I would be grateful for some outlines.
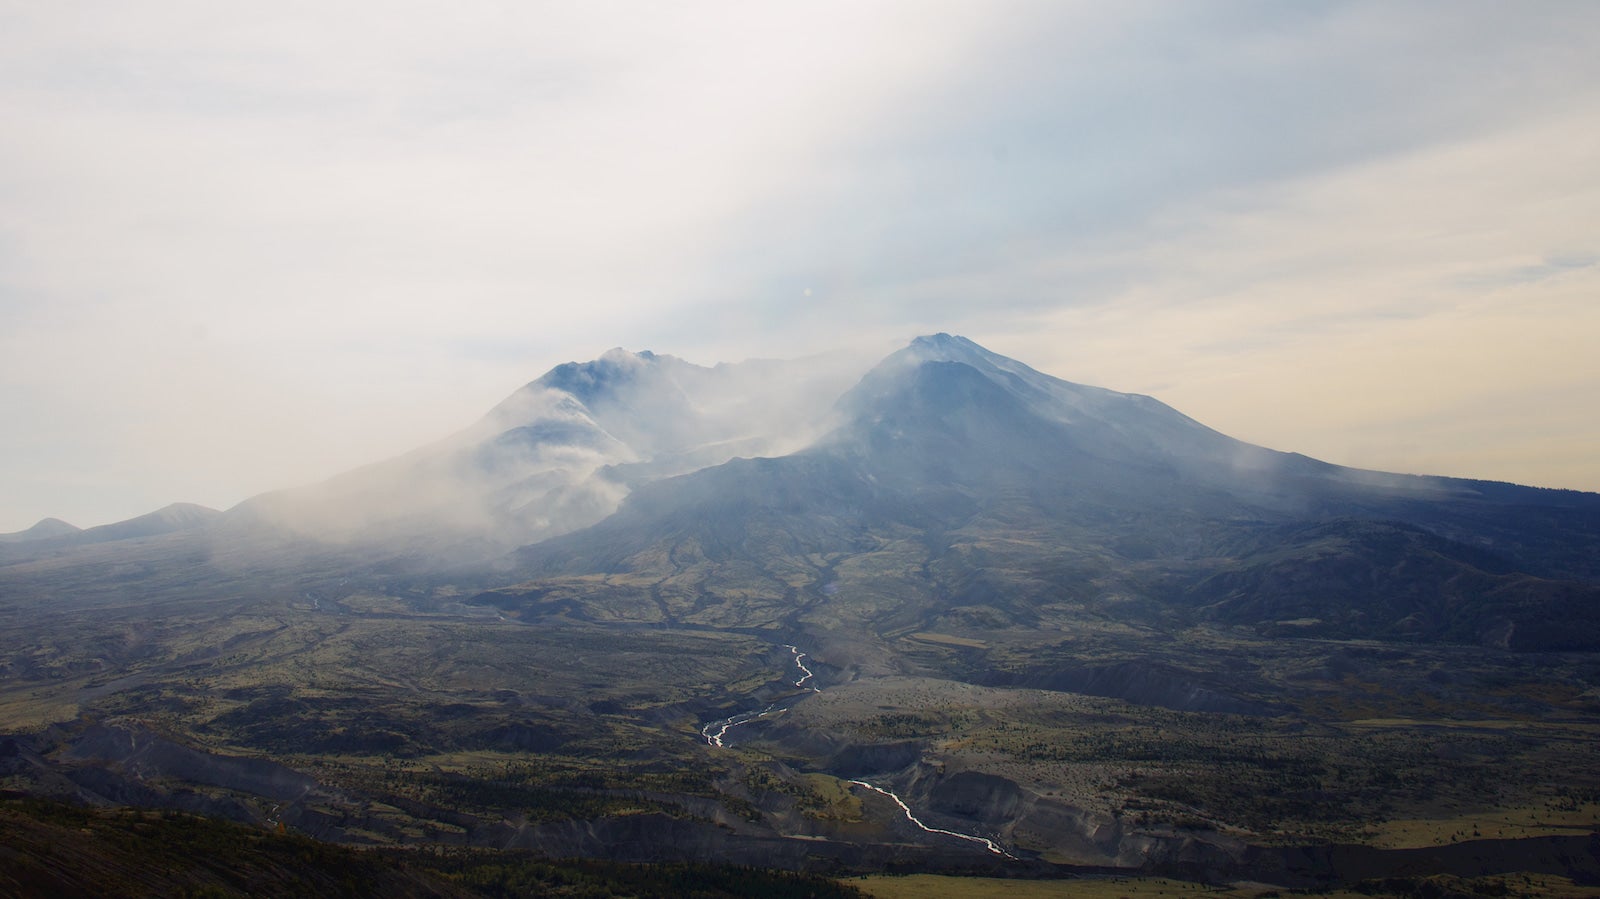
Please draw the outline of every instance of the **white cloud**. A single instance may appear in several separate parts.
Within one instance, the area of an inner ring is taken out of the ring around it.
[[[927,70],[945,66],[975,10],[930,18],[922,4],[816,4],[786,9],[737,5],[584,7],[473,3],[464,8],[274,4],[243,13],[200,3],[60,5],[7,10],[8,53],[0,61],[10,138],[0,141],[0,303],[5,381],[34,397],[30,440],[6,444],[8,471],[47,468],[47,446],[101,446],[89,464],[106,495],[52,507],[44,495],[2,511],[5,517],[131,515],[163,488],[185,498],[230,505],[246,492],[319,476],[461,424],[547,365],[618,343],[646,344],[657,325],[686,315],[706,288],[706,258],[736,215]]]
[[[1586,362],[1519,346],[1567,345],[1587,326],[1597,215],[1592,179],[1600,70],[1594,5],[1392,4],[804,4],[266,4],[245,9],[198,2],[64,3],[0,6],[0,109],[0,394],[16,427],[0,437],[0,531],[55,513],[85,526],[181,499],[221,505],[399,451],[460,426],[550,365],[619,345],[676,353],[698,361],[801,353],[940,330],[963,331],[1061,376],[1155,393],[1213,425],[1265,443],[1385,468],[1444,463],[1454,472],[1600,487],[1600,474],[1580,460],[1589,431],[1530,416],[1527,396],[1591,383]],[[1476,435],[1462,385],[1499,385],[1531,432],[1570,433],[1562,442],[1513,444]],[[1360,404],[1332,402],[1382,381],[1433,385]],[[1292,393],[1330,410],[1321,416],[1250,412]],[[1429,431],[1429,417],[1458,407],[1450,426]],[[1455,456],[1425,455],[1448,436]]]

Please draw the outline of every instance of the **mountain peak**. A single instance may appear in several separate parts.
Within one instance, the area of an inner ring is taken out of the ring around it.
[[[965,361],[988,358],[994,355],[980,345],[965,337],[941,332],[936,334],[920,336],[912,340],[905,350],[922,361]]]
[[[616,389],[618,385],[633,381],[648,360],[619,347],[606,351],[598,359],[588,362],[569,362],[557,366],[529,386],[561,390],[571,395],[584,404],[588,404]]]
[[[652,377],[652,372],[670,372],[699,368],[670,355],[659,355],[648,350],[635,353],[619,346],[606,351],[597,359],[586,362],[568,362],[557,366],[526,387],[537,389],[552,389],[564,391],[586,405],[605,399],[645,378]]]
[[[973,367],[991,377],[1020,386],[1020,381],[1057,380],[1043,375],[1022,363],[994,352],[965,337],[941,332],[936,334],[917,337],[903,349],[887,358],[884,363],[892,371],[931,362],[957,363]]]
[[[149,515],[169,522],[189,523],[207,520],[220,514],[218,510],[198,504],[183,502],[175,502],[153,512]]]
[[[941,347],[954,345],[971,346],[977,346],[974,342],[967,338],[957,335],[952,335],[946,332],[939,332],[931,335],[922,335],[914,338],[911,342],[911,346],[920,346]]]
[[[619,346],[607,350],[599,357],[599,361],[603,361],[615,365],[628,365],[637,366],[657,360],[657,355],[649,350],[634,352]]]
[[[913,377],[913,372],[931,364],[953,364],[970,368],[1013,394],[1033,399],[1050,391],[1049,383],[1066,384],[1043,375],[1020,363],[990,351],[968,338],[941,332],[915,338],[904,348],[892,354],[867,373],[852,395],[841,399],[844,408],[851,408],[867,397],[876,397],[879,401],[898,390],[906,378]]]

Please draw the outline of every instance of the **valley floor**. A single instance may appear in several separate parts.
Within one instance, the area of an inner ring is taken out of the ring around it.
[[[1167,632],[1109,624],[1026,631],[919,623],[898,632],[736,629],[522,621],[449,595],[304,597],[273,602],[228,602],[152,615],[108,607],[0,622],[0,786],[7,794],[190,811],[349,845],[479,847],[633,860],[708,859],[831,873],[908,870],[1051,877],[1077,872],[1164,874],[1190,883],[1348,884],[1401,875],[1416,867],[1465,878],[1528,873],[1528,891],[1561,877],[1600,883],[1600,710],[1588,685],[1600,681],[1600,663],[1590,654],[1515,654],[1475,648],[1273,638],[1214,628]],[[850,785],[856,779],[894,792],[926,827],[993,841],[1018,861],[914,825],[890,799]],[[1040,882],[1015,895],[1058,895],[1049,890],[1135,888],[1126,880]],[[772,712],[726,730],[720,747],[706,740],[706,725],[769,706]],[[879,896],[916,880],[863,881]],[[798,651],[813,676],[799,687]]]

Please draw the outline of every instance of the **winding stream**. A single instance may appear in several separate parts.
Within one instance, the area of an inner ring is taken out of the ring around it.
[[[900,808],[910,822],[925,832],[947,836],[982,845],[989,851],[1008,859],[1017,859],[994,841],[986,838],[930,826],[915,816],[909,806],[896,794],[891,791],[862,780],[850,780],[849,783],[886,796]],[[727,749],[725,739],[732,728],[758,720],[781,709],[777,702],[757,711],[750,711],[708,723],[701,730],[701,735],[709,745]],[[792,682],[796,688],[810,689],[814,694],[822,692],[816,685],[807,686],[807,681],[814,680],[814,672],[803,663],[808,654],[792,644],[783,644],[791,653],[801,676]]]
[[[983,845],[991,852],[1009,859],[1017,859],[993,841],[985,838],[929,826],[915,816],[905,802],[893,792],[860,780],[852,780],[848,783],[860,786],[888,797],[898,805],[910,822],[926,832],[949,836]]]
[[[701,730],[701,735],[709,745],[726,748],[724,740],[731,729],[764,717],[779,709],[779,705],[775,702],[758,711],[750,711],[708,723]],[[814,679],[814,673],[803,663],[807,654],[796,646],[791,644],[784,644],[785,648],[791,651],[794,663],[799,671],[799,677],[791,683],[796,687],[810,690],[815,693],[821,693],[820,689],[814,686],[806,687],[806,681]]]
[[[727,748],[724,739],[730,729],[766,716],[778,708],[775,704],[758,711],[745,712],[731,717],[706,724],[701,730],[701,734],[708,744],[716,747]]]
[[[812,680],[815,674],[805,665],[803,661],[807,654],[791,644],[784,644],[793,654],[795,664],[802,673],[801,677],[794,682],[795,687],[804,687],[807,680]],[[821,693],[820,689],[813,685],[807,688],[816,693]]]

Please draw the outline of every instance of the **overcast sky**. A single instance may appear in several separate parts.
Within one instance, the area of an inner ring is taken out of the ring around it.
[[[459,429],[550,366],[623,345],[704,363],[899,344],[920,333],[950,330],[1065,379],[1153,395],[1217,429],[1248,441],[1353,465],[1600,491],[1600,2],[1211,2],[487,3],[0,0],[0,532],[51,515],[88,527],[184,500],[219,507],[386,457]]]

